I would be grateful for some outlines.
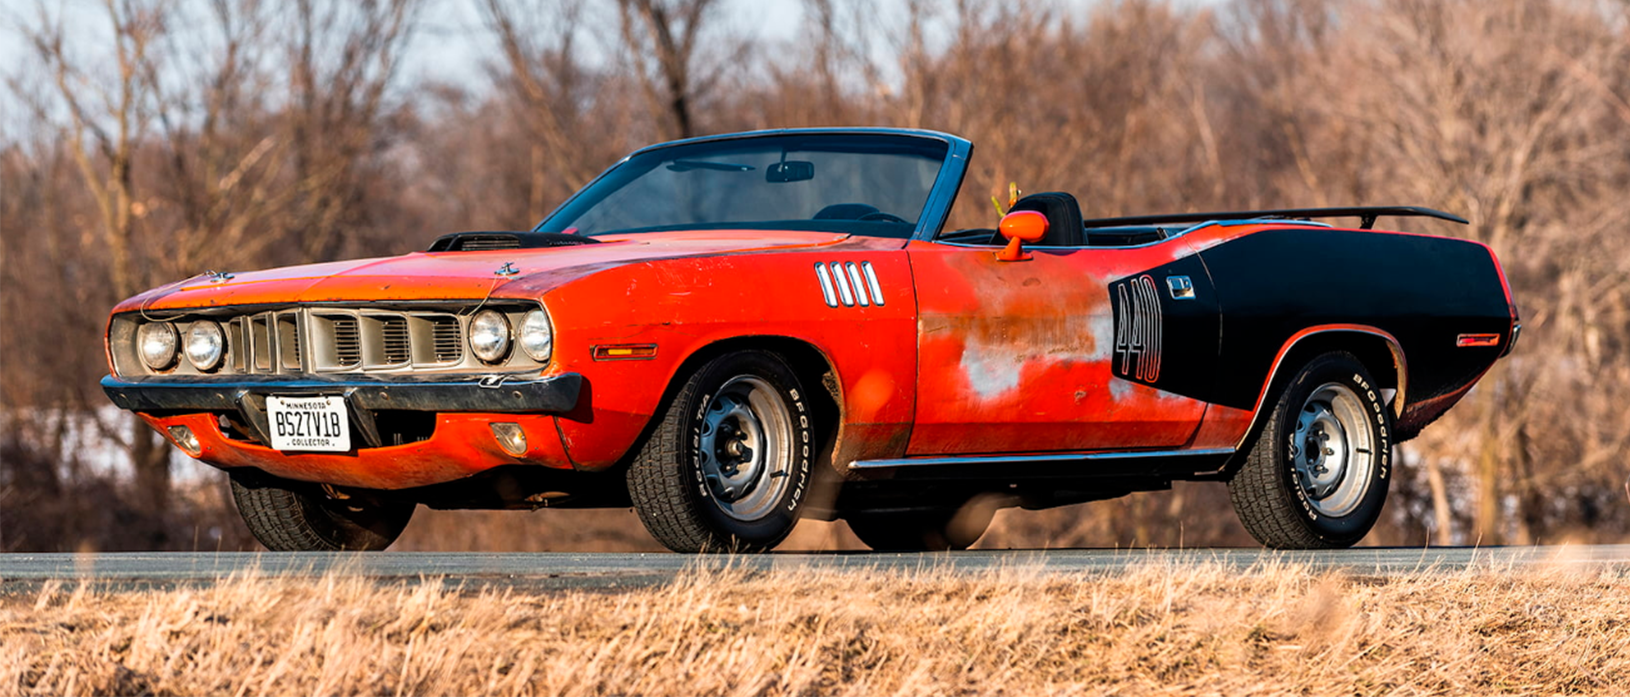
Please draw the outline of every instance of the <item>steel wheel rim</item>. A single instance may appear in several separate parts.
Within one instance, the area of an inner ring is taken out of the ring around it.
[[[1340,383],[1327,383],[1314,390],[1305,401],[1297,417],[1288,451],[1297,485],[1315,511],[1324,516],[1334,518],[1345,516],[1357,509],[1369,491],[1376,461],[1374,434],[1369,425],[1369,410],[1353,389]]]
[[[791,484],[793,424],[784,399],[778,390],[760,377],[736,376],[715,390],[703,412],[697,453],[704,481],[715,504],[722,513],[738,521],[750,522],[762,519],[772,512]]]

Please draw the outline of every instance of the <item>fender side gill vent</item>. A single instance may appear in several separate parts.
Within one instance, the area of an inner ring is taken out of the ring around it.
[[[875,270],[870,262],[836,262],[824,263],[816,262],[814,266],[823,299],[829,307],[846,307],[884,306],[885,302],[882,286]]]
[[[482,231],[453,233],[439,237],[427,251],[432,252],[469,252],[573,246],[600,243],[595,238],[563,233],[535,232]]]

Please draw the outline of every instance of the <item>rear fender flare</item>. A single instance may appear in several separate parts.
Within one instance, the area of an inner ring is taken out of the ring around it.
[[[1396,393],[1391,401],[1394,418],[1401,417],[1405,408],[1408,382],[1408,370],[1406,356],[1398,340],[1388,332],[1372,326],[1355,324],[1328,324],[1309,327],[1291,336],[1280,348],[1256,401],[1251,425],[1235,448],[1242,452],[1263,425],[1262,421],[1270,411],[1266,401],[1275,394],[1274,387],[1291,377],[1284,370],[1298,367],[1289,363],[1289,359],[1296,357],[1298,348],[1309,348],[1320,340],[1338,338],[1340,334],[1354,334],[1365,335],[1383,340],[1391,355],[1393,366],[1393,375]],[[1366,367],[1373,370],[1378,367],[1367,363]]]

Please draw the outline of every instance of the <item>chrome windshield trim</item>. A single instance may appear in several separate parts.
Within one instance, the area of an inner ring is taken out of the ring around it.
[[[953,135],[933,130],[880,127],[821,127],[759,130],[688,138],[645,146],[626,155],[579,188],[541,219],[531,230],[540,231],[554,217],[616,169],[634,157],[651,151],[690,144],[795,135],[888,135],[941,141],[948,145],[947,155],[931,189],[910,239],[930,240],[935,237],[948,217],[966,171],[973,145],[969,140]]]
[[[850,469],[879,469],[903,467],[934,466],[1052,464],[1112,460],[1158,459],[1178,457],[1225,456],[1234,454],[1237,450],[1230,448],[1217,448],[1213,449],[1150,451],[1088,453],[1061,453],[1053,454],[922,457],[851,461]]]

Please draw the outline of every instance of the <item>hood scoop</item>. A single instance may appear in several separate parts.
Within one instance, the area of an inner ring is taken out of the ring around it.
[[[465,252],[559,247],[601,243],[596,239],[578,235],[548,232],[492,231],[473,231],[447,234],[437,238],[427,251],[432,252]]]

